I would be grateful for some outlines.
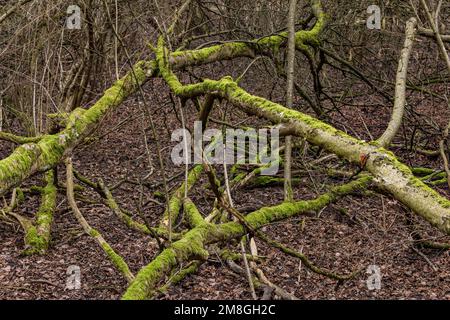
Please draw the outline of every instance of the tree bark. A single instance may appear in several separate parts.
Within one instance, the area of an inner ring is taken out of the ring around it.
[[[295,16],[297,0],[290,0],[288,22],[288,26],[287,71],[286,69],[287,77],[286,104],[287,108],[292,109],[293,105],[294,75],[295,57]],[[286,201],[293,201],[292,178],[291,172],[292,156],[292,136],[286,136],[285,141],[286,146],[285,150],[284,173],[284,195]]]
[[[398,160],[393,153],[389,152],[376,142],[369,143],[356,139],[341,131],[325,123],[310,116],[297,111],[288,109],[278,104],[257,96],[253,96],[241,88],[230,77],[226,77],[219,81],[209,80],[196,84],[183,86],[164,60],[164,49],[160,43],[157,59],[161,74],[176,95],[191,98],[196,96],[215,93],[249,114],[265,118],[275,123],[286,123],[290,125],[295,135],[302,137],[312,144],[319,146],[355,164],[360,164],[362,155],[366,159],[365,168],[373,175],[380,186],[388,191],[398,200],[445,233],[450,234],[450,202],[414,176],[409,168]]]
[[[397,74],[396,75],[395,98],[392,116],[387,128],[383,134],[379,139],[379,143],[384,147],[389,147],[400,127],[403,119],[406,101],[406,92],[407,72],[409,61],[413,46],[416,33],[417,20],[415,18],[411,18],[406,24],[406,30],[405,32],[406,36],[404,44],[398,64]]]

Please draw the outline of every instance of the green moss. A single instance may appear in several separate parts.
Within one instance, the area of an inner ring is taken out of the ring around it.
[[[185,193],[185,188],[188,191],[194,186],[203,171],[203,165],[197,165],[189,171],[187,182],[187,186],[185,180],[178,189],[174,192],[169,201],[169,208],[165,210],[162,222],[160,227],[167,227],[169,224],[169,212],[171,217],[171,221],[174,223],[178,217],[181,207],[182,203]]]
[[[199,261],[189,262],[188,266],[179,271],[177,270],[171,275],[169,280],[165,285],[158,289],[158,292],[162,293],[166,293],[168,289],[171,285],[174,285],[180,282],[186,277],[191,274],[195,273],[198,269],[201,263]]]
[[[24,254],[30,255],[33,254],[40,254],[44,253],[47,249],[48,247],[48,243],[43,237],[39,235],[37,228],[33,225],[32,225],[27,228],[25,238],[26,250],[25,248]]]
[[[429,175],[434,173],[435,171],[434,169],[428,168],[416,167],[411,169],[414,175],[419,176]]]
[[[243,180],[246,176],[246,173],[242,173],[244,172],[238,174],[232,179],[231,184],[234,185],[238,183]]]
[[[238,41],[204,48],[196,50],[176,51],[170,54],[165,53],[170,58],[168,62],[174,67],[181,68],[188,66],[192,66],[199,65],[216,61],[221,61],[238,57],[249,57],[254,58],[256,54],[267,54],[267,52],[277,53],[282,45],[285,45],[288,34],[286,31],[278,34],[251,41],[241,42]],[[313,4],[313,9],[317,16],[317,20],[314,26],[311,30],[301,30],[296,33],[296,47],[303,49],[308,45],[317,46],[319,43],[319,36],[326,24],[327,17],[323,12],[320,4]],[[155,48],[156,53],[158,56],[158,48]]]
[[[61,159],[64,153],[66,146],[67,141],[64,140],[64,143],[60,143],[61,141],[59,135],[50,135],[44,137],[39,144],[41,151],[41,156],[39,161],[44,169],[48,169],[54,167]]]
[[[184,204],[183,207],[185,211],[186,214],[186,218],[190,226],[195,227],[200,225],[204,223],[205,222],[202,216],[193,202],[188,198],[184,200]]]
[[[118,217],[121,220],[130,228],[136,230],[145,234],[151,235],[152,233],[147,226],[138,222],[133,219],[129,213],[119,207],[119,206],[108,189],[104,188],[106,189],[105,195],[107,199],[105,201],[107,205]]]
[[[448,182],[448,181],[447,177],[440,179],[429,182],[430,185],[436,186],[444,184],[447,184]]]
[[[108,243],[104,242],[103,241],[102,246],[102,247],[105,252],[111,261],[114,265],[125,277],[131,281],[134,278],[128,266],[122,257],[115,252],[110,246]]]
[[[127,289],[125,293],[122,297],[123,300],[144,300],[151,297],[152,292],[162,276],[170,271],[177,263],[176,254],[172,248],[166,249],[160,254],[148,265],[141,269],[134,280]]]
[[[254,51],[246,42],[234,42],[232,43],[227,43],[220,45],[212,46],[196,50],[176,51],[170,54],[170,64],[179,68],[183,68],[186,66],[193,66],[215,61],[231,59],[240,56],[254,57]]]
[[[56,206],[56,194],[57,188],[52,184],[44,188],[43,191],[42,201],[39,210],[37,214],[37,224],[38,226],[42,225],[46,228],[51,224],[54,210]]]
[[[8,157],[0,161],[0,195],[4,194],[10,188],[19,184],[26,176],[33,164],[38,158],[40,154],[40,147],[36,144],[25,144],[15,149],[13,153]]]
[[[205,249],[205,244],[216,241],[223,241],[227,239],[235,238],[245,234],[245,230],[243,226],[237,222],[227,223],[218,226],[204,222],[199,219],[197,227],[188,232],[182,239],[172,244],[172,247],[166,249],[159,255],[148,265],[141,269],[121,299],[129,300],[144,299],[151,297],[158,283],[176,264],[191,260],[198,260],[202,261],[208,258],[208,253]],[[258,228],[268,223],[292,216],[304,211],[322,208],[336,198],[354,191],[359,188],[363,188],[372,180],[367,175],[357,180],[349,183],[349,184],[334,188],[328,193],[314,200],[308,201],[302,201],[294,203],[284,203],[278,206],[267,208],[263,208],[249,215],[244,219],[254,228]]]
[[[314,3],[313,6],[313,10],[317,15],[317,20],[314,26],[311,30],[307,31],[300,31],[296,33],[296,47],[302,47],[307,44],[314,46],[318,46],[320,43],[319,36],[324,29],[326,24],[327,19],[327,15],[323,12],[320,3]]]
[[[161,199],[164,199],[165,197],[163,192],[159,191],[156,191],[153,193],[154,197]]]
[[[254,229],[258,229],[265,225],[278,221],[293,217],[300,214],[312,211],[319,211],[332,202],[341,197],[362,189],[366,188],[372,179],[370,176],[363,176],[356,180],[344,185],[332,188],[330,192],[324,194],[313,200],[309,200],[293,202],[286,202],[279,205],[268,207],[264,207],[247,215],[245,218],[246,222]],[[216,231],[218,233],[211,238],[223,237],[234,238],[239,235],[245,233],[244,227],[240,224],[236,222],[231,222],[220,225]]]
[[[284,178],[275,177],[267,176],[260,176],[253,178],[250,184],[250,185],[255,186],[263,187],[271,185],[276,185],[283,184],[284,182]],[[292,178],[292,184],[295,185],[301,183],[301,179],[299,178]]]
[[[381,153],[374,161],[373,167],[383,168],[384,167],[389,168],[399,174],[406,184],[403,190],[398,190],[395,192],[406,192],[407,193],[404,197],[399,199],[411,209],[420,215],[433,225],[449,235],[450,231],[450,215],[444,211],[437,214],[438,206],[445,210],[446,209],[450,209],[450,201],[442,196],[423,182],[422,180],[414,176],[410,168],[398,160],[393,153],[381,148],[377,151]],[[416,198],[407,198],[411,194],[415,194]],[[414,190],[413,193],[408,193],[409,190]],[[437,209],[430,209],[430,205]]]
[[[203,224],[190,231],[180,240],[174,243],[173,243],[172,247],[176,253],[177,261],[185,261],[194,258],[198,260],[204,260],[209,256],[208,252],[204,248],[204,243],[206,239],[209,232],[209,224]]]
[[[236,253],[230,250],[226,249],[225,249],[221,251],[220,254],[221,259],[226,260],[233,260],[231,261],[241,260],[243,259],[243,255],[239,253]],[[249,254],[246,255],[247,260],[252,261],[256,261],[261,259],[261,257],[257,256],[253,256]]]
[[[146,225],[142,224],[137,222],[129,216],[125,214],[124,213],[122,218],[127,226],[131,228],[139,231],[145,234],[151,234],[151,232]]]
[[[38,142],[39,142],[41,138],[40,136],[32,137],[27,137],[19,136],[9,133],[2,131],[0,131],[0,140],[4,140],[13,142],[17,144],[37,143]]]
[[[97,237],[101,235],[100,234],[96,229],[92,228],[91,229],[89,233],[89,235],[93,237]]]
[[[196,95],[216,92],[234,104],[242,106],[245,110],[249,110],[257,115],[266,117],[275,123],[286,122],[293,122],[297,120],[300,125],[297,127],[300,134],[317,145],[325,144],[321,138],[321,133],[326,132],[331,136],[337,136],[340,138],[345,139],[347,144],[367,146],[365,142],[360,141],[333,127],[308,115],[287,108],[263,98],[251,95],[241,88],[229,77],[225,77],[219,81],[209,80],[207,79],[200,83],[192,85],[182,86],[178,81],[173,80],[174,85],[172,87],[175,93],[184,96],[189,97]],[[350,150],[345,150],[345,156],[355,162],[359,161],[359,155]],[[175,77],[172,73],[170,77]]]
[[[28,230],[25,239],[26,246],[31,248],[27,251],[30,253],[45,253],[49,245],[51,233],[51,226],[53,219],[53,215],[56,205],[57,188],[54,184],[54,172],[51,170],[46,173],[45,177],[47,182],[47,186],[41,189],[41,203],[38,211],[36,214],[36,221],[34,226]]]
[[[19,203],[24,201],[25,200],[25,196],[21,188],[17,188],[16,190],[17,194],[17,202]]]
[[[444,209],[450,208],[450,202],[415,177],[407,166],[398,161],[395,155],[374,143],[370,144],[352,137],[341,131],[327,124],[308,115],[284,107],[278,104],[250,94],[241,88],[229,77],[216,81],[207,79],[200,83],[183,86],[164,60],[165,53],[164,43],[160,41],[159,63],[163,76],[175,94],[188,98],[199,95],[215,93],[235,105],[239,106],[246,112],[269,119],[275,123],[283,122],[293,124],[297,134],[303,137],[312,144],[322,147],[354,163],[360,164],[360,154],[367,154],[371,155],[366,166],[369,171],[377,173],[382,165],[391,166],[393,174],[403,176],[408,182],[408,186],[417,190],[425,198],[432,198],[432,202],[436,203]],[[444,211],[439,214],[434,214],[422,205],[410,200],[404,200],[413,210],[417,209],[426,219],[446,232],[450,233],[450,221],[449,214]],[[400,198],[405,197],[405,193],[393,186],[387,188]],[[326,19],[322,15],[320,7],[315,7],[315,14],[319,19]],[[376,176],[382,180],[383,177]]]
[[[129,286],[122,298],[124,300],[143,300],[151,297],[158,283],[162,278],[166,274],[177,264],[193,259],[203,261],[207,259],[208,253],[204,248],[204,244],[213,226],[209,224],[203,223],[190,231],[180,240],[172,244],[172,246],[166,249],[154,259],[151,263],[140,270],[136,276],[135,280]]]
[[[383,157],[379,157],[376,165],[382,166],[382,165],[394,167],[398,172],[402,174],[404,179],[408,181],[407,185],[410,187],[421,190],[427,196],[425,197],[430,197],[442,207],[445,208],[450,208],[450,201],[441,196],[440,194],[431,188],[418,178],[414,176],[412,170],[407,166],[399,161],[392,152],[388,151],[383,148],[379,148],[378,151],[386,156]],[[450,221],[449,226],[450,228]]]

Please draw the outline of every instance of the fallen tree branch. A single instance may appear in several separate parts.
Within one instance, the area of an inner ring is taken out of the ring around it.
[[[296,135],[302,137],[312,144],[323,148],[353,163],[360,164],[361,159],[364,155],[366,169],[372,174],[379,185],[390,193],[398,200],[445,233],[450,234],[450,201],[439,194],[414,176],[409,168],[398,160],[393,153],[386,150],[375,142],[368,143],[354,138],[343,132],[325,123],[310,116],[297,111],[288,109],[278,104],[257,96],[253,96],[238,86],[231,77],[226,77],[219,80],[205,80],[199,83],[190,85],[182,85],[167,63],[163,39],[161,37],[157,53],[157,59],[161,74],[174,93],[185,98],[190,98],[213,93],[225,99],[248,114],[262,117],[276,123],[289,123]]]
[[[423,247],[440,250],[450,250],[450,243],[442,243],[433,241],[424,240],[419,242],[419,244],[423,246]]]
[[[102,180],[97,183],[90,180],[75,170],[73,170],[75,177],[83,183],[87,185],[96,191],[102,198],[105,205],[109,207],[118,218],[128,227],[141,233],[155,237],[160,237],[168,239],[168,231],[163,228],[153,228],[148,226],[133,219],[131,213],[124,209],[117,203],[110,190]],[[181,237],[177,234],[172,234],[173,238],[178,239]]]
[[[378,140],[381,146],[388,147],[391,143],[400,128],[403,118],[406,101],[406,86],[408,65],[414,42],[416,31],[417,20],[414,18],[410,18],[406,24],[405,41],[398,64],[397,74],[396,75],[395,96],[392,116],[387,128],[383,134]]]
[[[163,286],[156,290],[161,293],[163,293],[167,292],[167,291],[170,287],[171,286],[175,285],[182,281],[183,279],[192,274],[198,271],[198,269],[201,265],[204,262],[200,261],[192,261],[187,264],[187,266],[175,272]]]
[[[44,254],[47,250],[49,245],[51,234],[51,226],[53,221],[53,217],[56,206],[57,188],[55,184],[55,173],[53,170],[49,170],[45,175],[46,185],[41,191],[41,204],[37,213],[35,223],[26,230],[25,241],[25,252],[28,254]]]
[[[169,229],[169,220],[173,225],[177,221],[183,201],[185,197],[185,192],[190,190],[194,186],[203,170],[203,168],[201,165],[197,165],[192,169],[190,170],[186,181],[184,181],[181,185],[172,195],[169,201],[168,207],[165,211],[163,217],[160,224],[160,228]],[[169,219],[169,213],[172,216]]]
[[[287,59],[286,73],[287,77],[286,102],[286,107],[292,110],[293,104],[293,96],[295,76],[294,70],[295,64],[295,21],[297,0],[289,0],[288,27],[288,36]],[[292,164],[292,136],[289,135],[285,137],[285,147],[284,170],[284,195],[285,201],[293,201],[292,178],[291,170]]]
[[[17,144],[35,143],[40,141],[41,139],[41,137],[27,137],[19,136],[9,133],[1,131],[0,132],[0,140],[8,141]]]
[[[434,38],[435,36],[435,34],[433,30],[421,27],[419,27],[418,30],[419,34],[426,37],[430,38]],[[445,42],[449,42],[450,44],[450,35],[441,35],[442,41]]]
[[[270,291],[274,292],[281,297],[287,300],[300,300],[292,294],[290,294],[270,281],[261,269],[257,267],[257,265],[254,261],[250,261],[250,265],[252,269],[256,274],[260,281],[272,289]],[[251,237],[249,247],[250,245],[250,251],[252,256],[258,256],[257,246],[254,238]],[[263,296],[262,300],[269,300],[271,296],[267,297]],[[269,295],[269,291],[265,290],[265,296]]]
[[[70,206],[77,220],[82,227],[85,233],[93,237],[106,254],[112,263],[125,278],[130,282],[134,281],[134,277],[130,270],[128,266],[122,257],[116,253],[99,232],[91,227],[82,214],[77,205],[75,200],[74,191],[73,174],[73,170],[72,161],[70,157],[66,159],[67,191],[67,198]]]
[[[209,252],[204,249],[205,245],[221,242],[225,242],[242,237],[248,232],[247,228],[241,223],[236,221],[217,225],[206,222],[201,216],[197,216],[197,226],[191,230],[180,240],[175,242],[161,253],[149,264],[141,269],[122,297],[125,300],[132,300],[147,299],[152,297],[156,287],[160,280],[177,265],[184,262],[194,260],[204,260],[208,258]],[[254,230],[261,228],[266,225],[308,212],[320,210],[332,202],[357,190],[366,187],[372,179],[366,176],[359,179],[338,187],[333,188],[330,192],[324,194],[314,200],[285,203],[275,206],[262,208],[248,215],[244,218],[246,223]]]
[[[257,276],[252,276],[252,281],[254,286],[259,289],[261,288],[266,291],[266,288],[270,288],[270,294],[274,293],[283,299],[288,300],[299,300],[298,298],[287,292],[285,290],[269,281],[265,276],[261,277],[257,270],[254,270]],[[232,271],[242,276],[246,276],[246,272],[245,269],[236,264],[235,261],[227,260],[227,264]],[[262,300],[269,300],[270,297],[263,297]]]

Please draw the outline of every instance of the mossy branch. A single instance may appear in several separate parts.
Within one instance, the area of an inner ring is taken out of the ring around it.
[[[19,136],[9,133],[1,131],[0,132],[0,140],[3,140],[15,143],[15,144],[19,144],[34,143],[39,142],[41,139],[41,137],[27,137]]]
[[[439,194],[413,175],[410,169],[398,160],[394,154],[379,146],[377,142],[368,143],[357,139],[319,120],[295,110],[291,110],[271,101],[250,94],[236,84],[231,77],[225,77],[218,81],[207,79],[200,83],[189,85],[182,85],[164,58],[167,54],[167,50],[164,46],[164,42],[160,40],[156,55],[161,74],[175,94],[188,98],[213,93],[227,100],[234,105],[249,114],[265,118],[276,123],[289,123],[296,135],[302,137],[312,144],[319,146],[355,164],[360,164],[361,154],[368,158],[364,168],[373,175],[380,186],[388,191],[398,200],[445,233],[450,234],[450,201]]]
[[[203,167],[201,165],[197,165],[192,169],[188,173],[187,185],[185,180],[181,185],[172,195],[169,202],[169,208],[166,208],[164,213],[163,218],[160,224],[160,228],[166,229],[168,228],[169,220],[174,224],[177,221],[183,201],[185,194],[185,190],[189,191],[195,184],[203,171]],[[169,219],[169,214],[171,215],[171,219]]]
[[[53,217],[56,206],[57,188],[55,184],[55,174],[54,170],[50,170],[45,174],[46,186],[41,191],[42,196],[41,199],[41,204],[36,215],[36,220],[33,226],[26,230],[25,243],[26,248],[25,253],[30,254],[43,254],[47,251],[51,237],[51,228],[53,220]]]
[[[114,249],[110,246],[99,232],[91,227],[82,214],[78,207],[76,203],[74,192],[73,174],[73,170],[72,161],[70,157],[66,159],[66,164],[67,194],[67,198],[70,206],[76,218],[82,227],[86,234],[87,234],[94,238],[106,254],[112,263],[125,278],[130,282],[134,281],[134,277],[124,259],[114,251]]]
[[[231,222],[219,225],[212,224],[202,221],[198,217],[198,225],[187,233],[182,239],[174,243],[155,258],[151,263],[140,270],[136,276],[136,278],[130,285],[122,298],[126,300],[133,300],[146,299],[150,298],[154,295],[156,287],[163,277],[171,271],[176,265],[193,260],[203,260],[208,257],[208,253],[205,249],[205,245],[220,242],[225,242],[234,239],[240,238],[248,232],[241,222]],[[326,206],[330,203],[361,188],[365,188],[371,180],[369,176],[364,176],[359,179],[338,187],[333,188],[331,191],[313,200],[288,203],[284,203],[277,206],[262,208],[246,216],[245,221],[252,229],[256,230],[270,223],[286,219],[301,214],[315,210],[319,210]],[[189,209],[189,200],[187,200],[188,204]]]
[[[188,263],[186,267],[185,267],[180,270],[175,271],[173,275],[171,275],[169,279],[163,286],[156,290],[159,292],[162,293],[168,292],[167,291],[170,287],[171,286],[175,285],[182,281],[182,280],[188,276],[197,272],[203,261],[193,261]]]

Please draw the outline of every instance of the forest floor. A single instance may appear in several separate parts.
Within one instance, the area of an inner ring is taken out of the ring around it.
[[[373,194],[367,196],[353,195],[327,207],[318,214],[312,214],[274,224],[265,229],[269,236],[305,253],[316,265],[346,274],[361,267],[365,270],[355,278],[336,287],[336,282],[313,273],[293,259],[257,240],[258,248],[264,259],[258,264],[272,282],[302,299],[450,299],[450,251],[415,248],[412,233],[417,232],[426,238],[431,237],[448,242],[449,238],[442,235],[389,196]],[[17,228],[0,223],[0,299],[119,299],[128,284],[115,269],[92,238],[85,235],[67,205],[62,193],[58,198],[58,208],[53,226],[51,247],[46,255],[23,256],[23,231]],[[146,117],[140,113],[136,101],[130,99],[115,112],[109,115],[95,136],[103,138],[77,149],[73,158],[75,168],[83,174],[93,179],[103,178],[110,187],[125,177],[136,181],[152,171],[146,157],[143,130],[151,137]],[[248,286],[244,278],[232,272],[218,256],[211,255],[209,261],[202,265],[199,271],[157,297],[160,299],[251,299]],[[113,248],[125,258],[134,274],[158,254],[158,246],[154,240],[130,230],[106,207],[100,204],[79,203],[81,211],[92,226],[100,231]],[[125,184],[113,193],[120,205],[135,212],[141,191],[145,192],[143,201],[153,199],[141,210],[147,219],[156,225],[164,209],[164,201],[154,194],[163,187],[141,190],[134,185]],[[166,173],[169,178],[183,171],[183,167],[170,167],[170,130],[181,126],[173,114],[173,109],[164,105],[161,97],[149,100],[153,117],[158,126],[167,166]],[[236,207],[260,207],[278,203],[284,199],[282,185],[268,188],[246,188],[233,194]],[[344,179],[336,179],[311,171],[294,190],[296,199],[311,199],[327,190],[327,186],[342,183]],[[352,119],[360,117],[374,136],[380,133],[379,123],[385,123],[389,116],[389,109],[350,107],[342,110],[342,115]],[[212,195],[204,177],[189,194],[204,215],[210,212]],[[417,154],[394,150],[407,164],[441,169],[440,158],[426,158]],[[81,268],[81,288],[77,290],[66,289],[67,270],[72,264]],[[370,275],[364,272],[370,264],[381,268],[381,290],[369,290],[366,282]],[[20,214],[32,217],[39,204],[39,197],[29,196],[19,209]],[[152,184],[161,181],[156,153],[152,152],[152,159],[155,170],[146,180]],[[429,116],[439,123],[450,117],[435,110]],[[353,128],[361,138],[368,139],[365,127],[361,125]],[[0,144],[0,158],[9,154],[11,146]],[[196,112],[193,106],[189,104],[188,123],[194,121]],[[181,175],[169,183],[171,190],[183,180]],[[149,150],[156,150],[155,141],[148,137]],[[98,200],[98,195],[86,190],[85,196]],[[445,185],[436,189],[444,195],[449,191]],[[238,113],[233,113],[236,122],[245,118]],[[162,83],[155,81],[155,92],[162,88]],[[63,182],[64,167],[60,165],[59,176]],[[34,177],[26,184],[41,183]],[[337,166],[343,162],[334,159]],[[116,128],[125,119],[129,120]]]

